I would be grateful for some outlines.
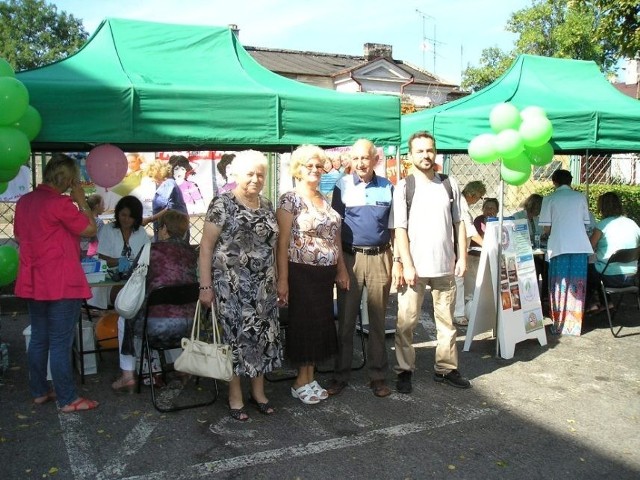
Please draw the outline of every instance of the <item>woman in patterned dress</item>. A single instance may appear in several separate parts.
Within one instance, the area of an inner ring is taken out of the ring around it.
[[[298,369],[298,374],[291,389],[292,396],[307,404],[316,404],[328,397],[327,391],[314,380],[314,364],[327,359],[337,352],[337,339],[334,318],[333,286],[335,282],[342,288],[348,289],[349,278],[342,256],[340,236],[341,218],[318,190],[324,164],[327,158],[323,150],[313,145],[303,145],[293,152],[290,165],[291,175],[296,178],[296,189],[280,196],[276,214],[280,230],[278,245],[278,299],[281,305],[288,304],[289,322],[287,329],[286,356]]]
[[[249,400],[260,413],[269,415],[275,412],[264,392],[264,374],[280,366],[282,361],[282,349],[279,332],[275,274],[275,247],[278,236],[278,227],[271,203],[260,195],[267,171],[267,160],[262,153],[250,150],[241,152],[236,157],[232,166],[237,184],[234,190],[217,195],[211,202],[206,215],[200,250],[200,301],[206,306],[213,305],[222,329],[222,342],[231,345],[233,353],[233,377],[229,384],[229,406],[231,418],[244,422],[249,418],[244,407],[240,377],[248,377],[252,380]]]

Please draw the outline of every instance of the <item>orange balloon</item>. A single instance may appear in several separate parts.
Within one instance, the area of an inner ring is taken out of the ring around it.
[[[118,335],[117,324],[119,316],[117,313],[109,313],[99,319],[95,326],[95,336],[101,349],[102,348],[108,349],[113,348],[118,349]]]

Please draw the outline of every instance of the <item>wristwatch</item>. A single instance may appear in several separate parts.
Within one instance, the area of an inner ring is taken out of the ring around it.
[[[400,257],[394,257],[393,260],[394,263],[398,263],[402,264],[402,258]]]

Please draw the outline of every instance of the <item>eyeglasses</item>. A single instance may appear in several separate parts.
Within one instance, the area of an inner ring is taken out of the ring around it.
[[[322,164],[314,164],[310,165],[308,164],[303,166],[309,171],[312,171],[314,168],[321,171],[324,170],[324,165]]]

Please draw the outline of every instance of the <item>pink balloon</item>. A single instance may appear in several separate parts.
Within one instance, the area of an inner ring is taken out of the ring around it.
[[[94,148],[90,151],[86,160],[86,166],[87,172],[95,184],[105,188],[113,187],[122,181],[126,174],[128,166],[127,160],[124,152],[114,145],[106,144]]]

